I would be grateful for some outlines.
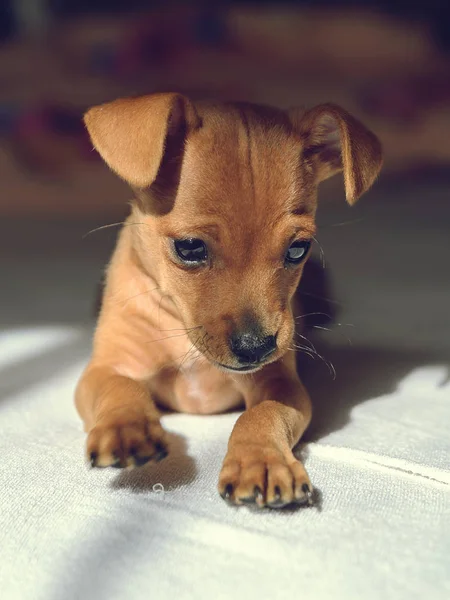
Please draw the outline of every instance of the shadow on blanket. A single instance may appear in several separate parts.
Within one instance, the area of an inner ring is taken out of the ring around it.
[[[45,349],[38,353],[20,358],[12,364],[3,365],[3,358],[8,359],[7,353],[0,357],[0,401],[8,400],[28,388],[39,384],[51,379],[55,375],[72,366],[86,357],[86,349],[90,344],[92,333],[89,328],[79,328],[68,332],[67,339],[58,340],[54,345],[50,344]]]
[[[299,370],[313,401],[313,420],[304,438],[305,442],[315,441],[343,427],[350,422],[353,407],[373,399],[380,398],[393,392],[410,373],[419,368],[436,365],[444,365],[450,373],[450,359],[442,355],[412,351],[358,346],[352,347],[330,347],[316,345],[317,350],[333,364],[336,372],[336,378],[332,378],[326,365],[313,362],[307,355]]]
[[[351,412],[354,407],[366,401],[387,395],[396,390],[401,381],[417,368],[444,364],[450,374],[450,357],[446,353],[369,346],[328,345],[322,340],[316,340],[315,332],[330,328],[336,323],[340,309],[340,303],[335,300],[329,271],[322,268],[321,261],[315,257],[308,261],[299,289],[305,326],[305,340],[296,340],[306,347],[310,345],[331,365],[336,374],[331,373],[330,367],[316,356],[315,360],[303,352],[297,354],[298,369],[301,377],[310,394],[313,404],[313,420],[302,441],[315,441],[345,426],[351,419]]]
[[[196,478],[197,472],[197,468],[194,459],[187,454],[187,446],[185,438],[179,435],[169,432],[168,437],[169,455],[165,460],[159,463],[149,463],[141,468],[128,471],[121,471],[118,476],[111,484],[112,489],[128,489],[133,492],[138,493],[145,493],[153,491],[157,493],[160,490],[166,492],[188,485]]]

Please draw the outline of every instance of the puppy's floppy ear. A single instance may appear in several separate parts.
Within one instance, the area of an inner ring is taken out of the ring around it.
[[[318,182],[322,181],[342,170],[344,178],[346,197],[348,204],[354,204],[361,195],[370,188],[380,171],[382,164],[382,149],[378,138],[361,123],[339,106],[332,104],[323,104],[305,112],[298,109],[292,109],[288,113],[295,130],[300,134],[304,145],[303,152],[303,158],[312,165]]]
[[[124,98],[92,108],[84,115],[84,120],[94,146],[104,160],[113,171],[130,184],[138,188],[146,188],[155,181],[164,153],[168,137],[181,131],[183,135],[200,126],[200,119],[192,103],[182,95],[169,93],[151,95],[134,98]]]

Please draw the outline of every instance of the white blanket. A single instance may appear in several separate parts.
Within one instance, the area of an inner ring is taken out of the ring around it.
[[[51,254],[0,259],[16,287],[2,313],[5,326],[0,338],[0,597],[4,600],[105,600],[277,598],[381,600],[423,598],[450,599],[450,402],[448,322],[441,320],[450,305],[447,261],[436,251],[434,272],[420,250],[426,228],[418,212],[397,240],[402,211],[390,211],[390,223],[379,205],[369,213],[370,225],[323,229],[322,239],[344,309],[335,333],[323,332],[331,344],[326,353],[338,372],[334,382],[323,365],[305,359],[317,417],[310,435],[311,442],[300,450],[321,499],[318,507],[291,511],[259,511],[227,506],[216,493],[217,478],[230,430],[238,414],[215,416],[166,415],[163,423],[171,433],[170,456],[162,462],[129,472],[87,469],[83,457],[84,434],[72,402],[74,384],[88,358],[92,328],[86,304],[88,292],[93,295],[94,272],[89,251],[77,259]],[[444,228],[434,227],[428,237],[435,248],[444,243]],[[351,347],[341,334],[343,330],[354,340]],[[421,243],[414,235],[422,227]],[[383,223],[383,242],[377,235]]]

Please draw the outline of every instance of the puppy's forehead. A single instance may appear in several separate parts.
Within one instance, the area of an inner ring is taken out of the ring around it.
[[[200,107],[199,111],[202,119],[202,127],[189,137],[186,146],[178,198],[180,205],[195,202],[196,210],[209,212],[213,206],[216,212],[229,215],[247,209],[253,211],[254,215],[271,213],[280,215],[291,212],[310,213],[314,210],[314,203],[311,172],[301,163],[302,149],[301,140],[294,132],[286,114],[280,110],[241,103]]]

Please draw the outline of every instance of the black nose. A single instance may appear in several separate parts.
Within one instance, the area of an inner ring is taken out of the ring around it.
[[[255,364],[259,363],[266,358],[276,350],[276,336],[271,335],[267,336],[262,336],[258,334],[250,332],[231,335],[231,350],[241,364]]]

